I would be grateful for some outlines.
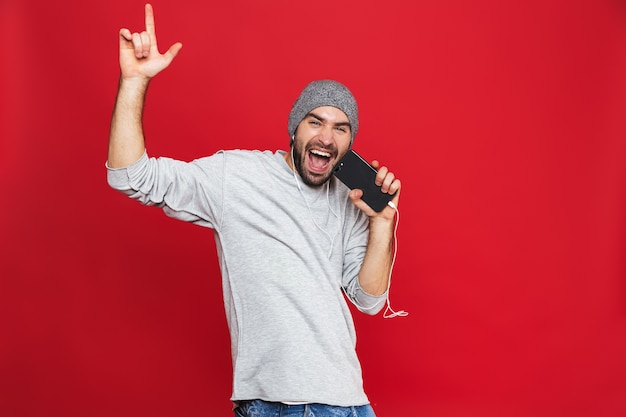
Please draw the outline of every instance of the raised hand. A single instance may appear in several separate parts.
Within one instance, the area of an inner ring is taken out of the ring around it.
[[[375,160],[370,163],[377,171],[376,180],[375,178],[376,185],[381,186],[381,191],[392,195],[395,193],[394,197],[391,201],[392,205],[397,208],[401,186],[400,180],[396,178],[394,173],[388,170],[388,168],[380,165],[379,161]],[[375,217],[383,219],[392,220],[394,219],[395,211],[392,207],[385,207],[382,211],[378,213],[371,209],[366,203],[361,200],[362,191],[358,189],[355,189],[350,192],[349,196],[357,207],[360,209],[371,219]]]
[[[180,41],[174,44],[162,55],[158,50],[154,19],[153,7],[149,4],[145,4],[145,30],[140,33],[136,32],[132,33],[128,28],[122,28],[119,33],[119,56],[122,79],[139,78],[150,79],[169,66],[182,47]]]

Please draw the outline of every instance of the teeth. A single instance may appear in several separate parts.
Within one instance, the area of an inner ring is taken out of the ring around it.
[[[330,153],[317,150],[311,150],[311,154],[312,153],[316,155],[328,158],[330,158],[331,154]]]

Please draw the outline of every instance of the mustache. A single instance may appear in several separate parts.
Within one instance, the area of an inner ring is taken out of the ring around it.
[[[330,153],[335,156],[337,156],[338,152],[338,151],[337,147],[333,145],[329,146],[325,146],[325,145],[319,142],[314,142],[312,143],[308,143],[305,147],[305,151],[309,151],[310,149],[314,148]]]

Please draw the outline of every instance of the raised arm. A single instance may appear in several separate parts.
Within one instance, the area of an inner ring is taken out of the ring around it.
[[[394,245],[395,208],[387,207],[378,213],[371,209],[366,203],[361,200],[362,190],[355,189],[350,192],[350,197],[356,206],[364,212],[369,218],[369,237],[365,257],[359,273],[359,282],[364,291],[372,295],[381,295],[387,290],[392,266]],[[381,186],[382,191],[391,194],[397,193],[391,201],[394,207],[398,206],[401,183],[386,167],[379,168],[378,160],[371,163],[378,171],[376,178],[377,185]]]
[[[140,33],[131,33],[130,29],[122,28],[119,33],[119,59],[121,72],[116,101],[111,122],[107,163],[110,168],[116,168],[128,166],[139,159],[145,151],[145,146],[142,125],[142,118],[145,96],[150,79],[169,66],[182,47],[182,43],[174,43],[163,55],[158,52],[153,9],[150,4],[145,4],[145,30]]]

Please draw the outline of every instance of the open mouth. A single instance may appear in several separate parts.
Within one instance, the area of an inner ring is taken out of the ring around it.
[[[317,149],[311,149],[308,153],[308,164],[311,171],[319,173],[326,172],[329,167],[331,163],[333,155],[331,152],[324,151]]]

